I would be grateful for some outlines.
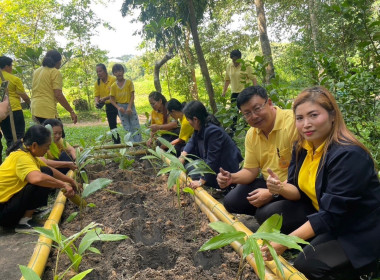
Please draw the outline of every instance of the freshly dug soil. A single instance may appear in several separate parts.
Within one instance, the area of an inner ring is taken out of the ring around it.
[[[218,250],[207,252],[198,252],[198,248],[217,233],[208,227],[209,220],[195,205],[190,195],[183,195],[181,199],[181,213],[178,207],[176,193],[172,190],[168,190],[166,184],[166,177],[156,177],[156,171],[145,161],[136,161],[132,170],[119,170],[117,164],[109,163],[104,167],[99,164],[87,167],[90,179],[104,177],[114,180],[108,189],[122,193],[122,195],[108,192],[104,190],[98,192],[89,197],[87,201],[96,204],[95,208],[87,208],[83,214],[70,223],[64,222],[71,213],[78,210],[71,202],[67,202],[60,228],[65,236],[69,236],[77,232],[92,221],[102,224],[106,233],[126,234],[130,239],[116,242],[99,242],[93,245],[101,251],[101,255],[91,253],[85,256],[80,267],[80,272],[93,267],[93,270],[85,279],[180,279],[236,279],[240,259],[230,246]],[[55,266],[56,253],[53,249],[43,279],[53,279],[53,270]],[[244,270],[241,279],[258,279],[248,265]],[[66,256],[60,256],[59,271],[64,271],[71,263]],[[70,272],[66,280],[75,275]]]

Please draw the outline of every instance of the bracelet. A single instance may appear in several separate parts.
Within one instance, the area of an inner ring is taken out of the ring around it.
[[[199,186],[201,187],[205,184],[199,179],[198,183],[199,181]]]

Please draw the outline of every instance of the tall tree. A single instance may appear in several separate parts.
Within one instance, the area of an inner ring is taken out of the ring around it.
[[[267,27],[264,6],[264,1],[262,0],[255,0],[255,3],[257,16],[259,35],[261,46],[262,51],[265,61],[266,64],[267,62],[266,71],[266,78],[264,82],[269,83],[271,78],[272,79],[275,75],[273,61],[271,48],[270,43],[267,32]]]

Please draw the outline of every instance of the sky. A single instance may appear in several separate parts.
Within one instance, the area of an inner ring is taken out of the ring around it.
[[[139,35],[134,36],[133,33],[137,30],[141,30],[141,23],[130,23],[130,15],[123,18],[120,11],[123,1],[124,0],[114,0],[107,4],[107,6],[96,4],[92,5],[92,10],[103,20],[107,21],[116,30],[109,30],[101,26],[97,27],[98,35],[92,38],[92,43],[98,46],[100,49],[109,51],[108,58],[114,58],[129,54],[135,55],[143,53],[136,48],[142,41]]]

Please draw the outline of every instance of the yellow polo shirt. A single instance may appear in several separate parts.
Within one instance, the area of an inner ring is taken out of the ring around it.
[[[267,139],[260,129],[251,127],[246,134],[245,143],[245,155],[244,168],[260,168],[265,180],[268,176],[267,168],[272,169],[279,177],[281,181],[287,180],[287,173],[291,158],[292,148],[294,143],[297,138],[297,133],[294,116],[292,110],[285,110],[275,107],[277,111],[274,126]]]
[[[41,67],[34,71],[33,75],[32,86],[31,105],[31,109],[32,115],[43,118],[54,118],[58,117],[57,110],[57,100],[55,99],[54,90],[58,89],[62,90],[63,85],[62,76],[59,70],[55,68]]]
[[[103,98],[109,96],[110,94],[111,89],[111,85],[116,81],[116,77],[108,75],[107,81],[104,83],[102,79],[100,79],[100,82],[98,86],[98,81],[95,82],[94,89],[94,96],[97,97]],[[110,103],[110,101],[108,100],[104,103]]]
[[[7,202],[13,195],[17,193],[24,188],[27,183],[26,177],[30,172],[35,171],[40,171],[40,166],[47,166],[41,160],[33,156],[29,152],[25,152],[21,150],[16,150],[18,151],[13,152],[8,156],[0,167],[0,203]]]
[[[307,154],[299,172],[298,179],[298,184],[300,189],[310,198],[315,209],[319,211],[319,205],[316,196],[316,190],[315,186],[319,164],[321,159],[323,155],[323,151],[325,144],[325,142],[316,149],[314,153],[313,149],[313,145],[307,141],[303,141],[303,148],[307,150]]]
[[[227,66],[226,70],[225,81],[230,81],[231,91],[233,93],[240,93],[245,87],[244,83],[247,83],[254,79],[255,77],[253,73],[252,67],[248,66],[246,66],[246,70],[245,71],[241,70],[241,64],[239,64],[236,68],[233,63],[234,62],[230,62]]]
[[[155,124],[160,125],[164,124],[164,118],[163,114],[158,112],[154,110],[152,110],[151,117],[151,124]],[[169,115],[168,116],[166,124],[170,122],[175,122],[176,120]]]
[[[5,80],[9,81],[8,85],[9,99],[11,105],[12,111],[22,110],[22,108],[20,102],[20,95],[17,93],[25,93],[25,90],[23,85],[21,79],[11,74],[6,71],[2,71]]]
[[[124,85],[121,87],[118,86],[116,80],[111,86],[111,88],[110,95],[114,97],[116,102],[118,103],[125,104],[130,102],[132,96],[132,92],[134,92],[134,86],[132,81],[130,80],[125,80]]]
[[[179,139],[180,139],[186,142],[189,140],[192,135],[194,131],[194,129],[187,120],[185,116],[186,115],[183,115],[181,121],[180,119],[181,126],[179,135]]]

